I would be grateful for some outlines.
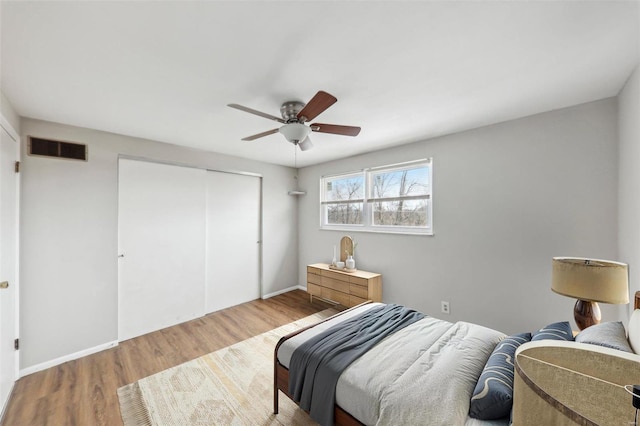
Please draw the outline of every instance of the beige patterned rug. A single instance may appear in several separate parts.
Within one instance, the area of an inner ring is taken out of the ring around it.
[[[273,358],[275,345],[282,336],[334,314],[336,310],[328,309],[180,365],[163,371],[118,389],[121,414],[125,426],[142,425],[165,426],[216,425],[311,425],[315,424],[306,413],[284,395],[280,394],[279,415],[273,415]]]

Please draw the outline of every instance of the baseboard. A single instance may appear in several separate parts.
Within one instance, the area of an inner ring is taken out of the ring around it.
[[[108,349],[112,348],[118,345],[118,341],[107,342],[107,343],[90,348],[70,354],[20,370],[19,374],[20,378],[48,368],[56,366],[66,362],[74,360]]]
[[[6,410],[12,397],[13,390],[15,386],[15,381],[11,384],[11,388],[9,391],[6,401],[4,401],[3,405],[0,410],[0,424],[4,424],[4,417]]]
[[[304,287],[300,285],[296,286],[294,286],[275,292],[267,294],[262,296],[262,299],[267,299],[287,292],[298,289],[305,291],[307,291],[306,287]]]

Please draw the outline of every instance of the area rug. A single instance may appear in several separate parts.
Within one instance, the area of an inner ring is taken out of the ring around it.
[[[334,309],[328,309],[188,362],[163,371],[117,389],[124,426],[256,425],[314,425],[314,421],[286,396],[280,395],[279,414],[273,415],[273,359],[275,345],[281,337],[308,325],[315,323],[336,313]]]

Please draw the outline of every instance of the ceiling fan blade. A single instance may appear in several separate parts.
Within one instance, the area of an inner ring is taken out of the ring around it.
[[[226,106],[236,109],[266,118],[272,120],[282,123],[286,122],[281,118],[256,110],[237,104],[229,104]]]
[[[357,136],[361,129],[360,127],[329,124],[317,123],[310,124],[313,131],[324,133],[329,133],[342,135],[349,136]]]
[[[257,134],[243,138],[241,139],[244,141],[250,141],[266,136],[273,134],[278,132],[280,130],[277,128],[275,129],[274,129]]]
[[[297,115],[297,118],[302,121],[308,121],[312,120],[319,115],[336,102],[337,102],[337,98],[324,91],[318,91],[317,93],[305,106]]]

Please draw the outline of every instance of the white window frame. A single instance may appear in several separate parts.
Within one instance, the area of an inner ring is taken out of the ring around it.
[[[427,158],[414,161],[382,166],[343,173],[321,176],[320,181],[320,230],[333,230],[363,232],[424,235],[433,235],[433,158]],[[428,192],[426,196],[413,196],[386,198],[373,198],[373,189],[372,185],[373,173],[392,172],[400,170],[417,168],[421,166],[427,166],[428,174]],[[387,225],[373,225],[373,206],[375,201],[385,200],[390,201],[401,199],[407,200],[427,198],[427,225],[423,227],[414,227]],[[345,178],[362,175],[365,187],[363,193],[365,198],[338,202],[325,200],[326,190],[326,183],[337,178]],[[327,211],[326,206],[330,204],[349,203],[363,203],[362,224],[328,224],[326,215]]]

